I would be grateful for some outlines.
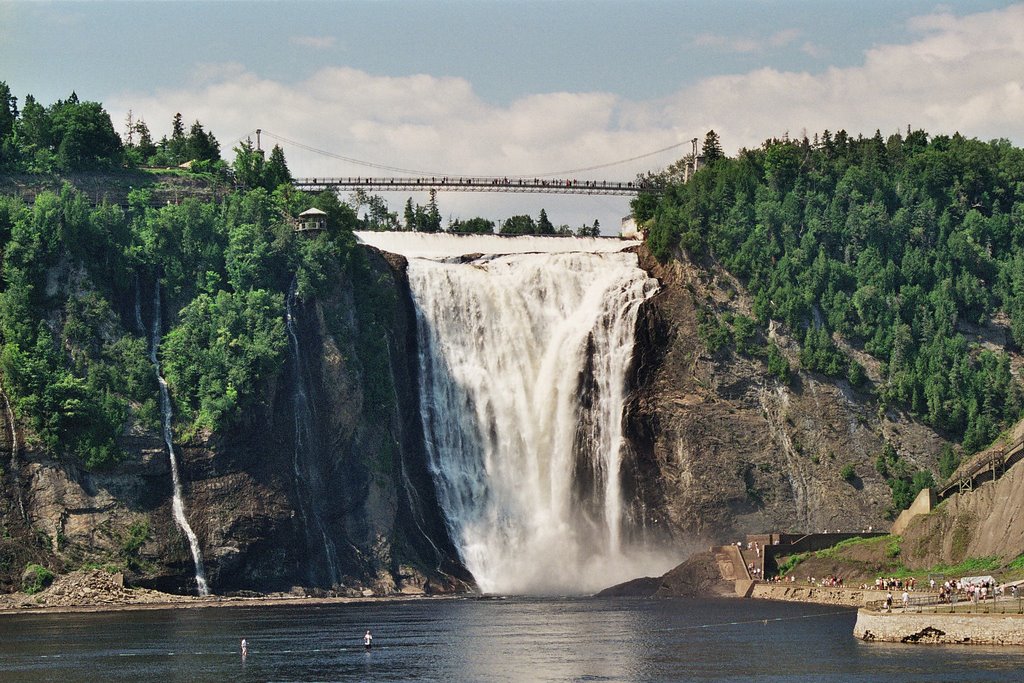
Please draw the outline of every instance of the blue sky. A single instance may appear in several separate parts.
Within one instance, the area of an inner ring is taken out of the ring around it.
[[[237,140],[258,127],[317,148],[373,162],[450,173],[530,174],[584,167],[634,157],[717,129],[730,152],[768,137],[844,127],[855,133],[891,132],[912,126],[1024,143],[1024,5],[991,0],[943,5],[932,2],[745,1],[657,2],[219,2],[44,3],[0,1],[0,76],[20,99],[30,92],[45,104],[76,90],[81,98],[103,101],[119,129],[128,110],[145,119],[157,137],[166,133],[174,111],[201,121],[218,136],[227,157]],[[451,195],[441,196],[442,209],[452,215],[482,214],[492,218],[547,208],[554,221],[576,225],[599,218],[606,229],[627,211],[625,200]],[[297,175],[364,175],[372,171],[284,145],[287,159]],[[668,165],[682,153],[676,151],[592,173],[591,177],[625,178]]]

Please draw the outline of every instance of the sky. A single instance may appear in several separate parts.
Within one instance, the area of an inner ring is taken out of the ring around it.
[[[280,142],[294,176],[386,175],[382,171],[336,158],[444,175],[567,175],[580,179],[626,180],[667,167],[688,151],[688,141],[714,128],[729,154],[771,138],[840,129],[868,135],[916,129],[1024,144],[1024,3],[989,0],[955,2],[792,0],[457,1],[217,2],[36,2],[0,0],[0,76],[22,102],[27,92],[46,105],[75,91],[81,99],[102,102],[121,132],[128,112],[145,120],[156,138],[168,134],[175,111],[213,132],[229,160],[237,143],[262,128],[264,147]],[[552,222],[575,227],[599,219],[605,234],[613,234],[629,209],[625,198],[442,193],[437,200],[445,218],[487,217],[496,220],[545,208]],[[399,215],[408,195],[385,194]]]

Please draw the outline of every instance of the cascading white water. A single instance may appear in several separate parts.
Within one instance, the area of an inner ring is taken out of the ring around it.
[[[608,240],[476,238],[415,235],[403,250],[403,234],[358,233],[361,241],[409,256],[408,276],[417,314],[420,370],[420,407],[430,465],[448,527],[463,560],[484,593],[582,593],[650,571],[653,558],[638,548],[624,548],[621,529],[624,511],[620,487],[623,406],[639,305],[656,291],[657,283],[638,267],[636,254],[620,252],[631,243]]]
[[[294,304],[297,288],[297,281],[293,280],[286,299],[286,327],[295,370],[293,397],[293,410],[295,425],[293,460],[293,470],[296,480],[297,495],[307,537],[312,524],[320,538],[319,549],[323,554],[328,572],[328,579],[332,587],[340,582],[336,549],[327,532],[320,515],[305,494],[312,482],[307,466],[309,452],[315,442],[313,426],[314,422],[308,395],[306,376],[294,315]],[[310,543],[310,548],[315,547],[315,543]]]
[[[160,390],[160,404],[162,416],[162,433],[168,452],[173,484],[172,513],[176,523],[188,540],[195,567],[195,578],[199,594],[205,596],[209,594],[201,551],[197,536],[193,531],[186,517],[177,460],[173,444],[171,403],[167,384],[161,373],[158,355],[158,349],[161,339],[161,307],[160,286],[158,281],[155,288],[153,319],[150,353],[150,360],[154,367]]]

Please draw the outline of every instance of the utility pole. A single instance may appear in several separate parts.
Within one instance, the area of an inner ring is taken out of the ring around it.
[[[256,129],[257,143],[257,151],[262,151],[261,148],[261,129]]]

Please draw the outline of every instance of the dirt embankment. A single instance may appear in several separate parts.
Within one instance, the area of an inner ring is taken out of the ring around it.
[[[39,608],[91,607],[100,609],[118,606],[148,604],[182,604],[196,601],[200,598],[170,594],[148,589],[125,587],[123,574],[112,574],[102,570],[81,570],[58,577],[50,586],[35,594],[17,593],[0,595],[0,611],[21,610]]]
[[[734,582],[723,580],[714,553],[705,551],[696,553],[661,577],[644,577],[610,587],[598,593],[596,597],[684,597],[735,596]]]

